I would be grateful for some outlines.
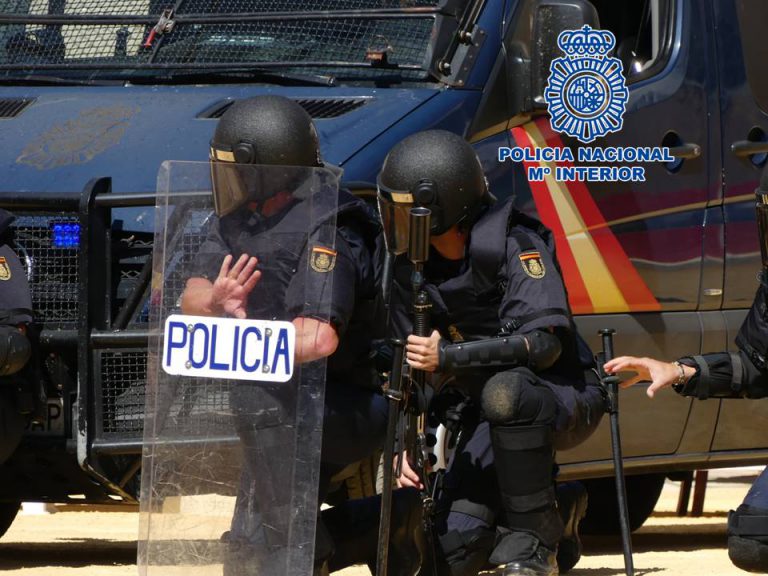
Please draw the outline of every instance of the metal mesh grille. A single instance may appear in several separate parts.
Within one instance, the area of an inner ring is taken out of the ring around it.
[[[413,7],[427,7],[440,5],[440,0],[256,0],[231,0],[226,2],[206,0],[189,0],[181,2],[177,10],[176,14],[226,14],[272,12],[294,12],[336,10],[399,9]],[[164,10],[173,8],[176,2],[172,0],[158,1],[114,0],[107,2],[100,0],[19,0],[6,0],[0,4],[0,13],[21,15],[30,14],[41,15],[51,13],[70,15],[160,15]]]
[[[147,355],[145,351],[138,351],[106,352],[100,352],[101,362],[103,431],[106,434],[113,433],[134,433],[140,437],[143,428],[144,405],[147,370]]]
[[[298,62],[307,61],[364,63],[367,50],[371,47],[392,46],[391,60],[401,65],[421,66],[425,57],[425,48],[434,21],[430,18],[401,21],[385,20],[355,20],[351,19],[331,20],[271,22],[216,25],[207,27],[205,40],[198,38],[193,47],[189,47],[189,40],[178,40],[174,43],[169,42],[158,54],[156,61],[160,63],[183,63]]]
[[[166,268],[166,275],[163,285],[163,305],[166,310],[171,310],[178,307],[180,297],[183,291],[190,272],[194,267],[200,247],[206,238],[212,214],[210,210],[194,211],[189,215],[180,239],[174,245],[174,256],[170,259]]]
[[[100,351],[102,386],[102,430],[104,437],[137,438],[142,436],[144,420],[147,367],[147,353],[140,350]],[[232,429],[229,395],[230,382],[225,380],[190,378],[181,378],[174,381],[174,390],[169,390],[168,398],[172,398],[168,404],[160,407],[167,415],[163,420],[165,426],[177,432],[194,437],[198,432],[208,434],[214,433],[218,430],[223,434],[229,434]]]
[[[38,321],[64,328],[76,328],[79,298],[78,247],[55,247],[52,230],[54,224],[78,224],[77,215],[57,214],[27,216],[17,213],[16,227],[16,248],[22,262],[27,269],[32,295],[33,305]]]
[[[209,14],[224,15],[229,14],[282,11],[296,13],[306,10],[337,10],[431,6],[434,2],[417,2],[344,0],[335,2],[267,2],[261,3],[231,2],[224,9],[211,2],[192,2],[182,5],[171,30],[155,36],[152,31],[166,3],[112,2],[106,10],[101,2],[67,2],[62,18],[71,15],[82,18],[92,15],[110,16],[124,19],[123,23],[100,23],[86,20],[79,23],[52,24],[4,22],[0,12],[0,65],[54,65],[63,63],[85,65],[95,68],[151,64],[160,65],[219,64],[278,62],[292,63],[309,62],[327,63],[331,70],[334,62],[367,64],[366,51],[370,48],[391,47],[389,61],[405,66],[426,68],[429,42],[435,20],[433,15],[415,18],[361,18],[294,20],[287,18],[260,22],[237,20],[227,23],[207,23],[199,21]],[[45,8],[48,3],[35,2],[25,12],[17,2],[15,14],[56,14],[56,10]],[[185,24],[183,17],[194,16],[199,22]],[[365,72],[355,69],[350,74],[371,73],[372,69],[366,67]]]
[[[105,436],[116,435],[123,439],[129,435],[137,438],[142,435],[148,365],[146,351],[110,351],[100,351],[102,415],[102,431]],[[178,306],[179,297],[183,291],[189,271],[207,234],[207,227],[211,213],[209,209],[188,214],[186,224],[174,248],[173,257],[166,268],[167,275],[163,285],[164,308],[170,310]],[[210,412],[215,404],[217,412],[219,404],[227,402],[227,396],[215,391],[224,383],[191,379],[181,381],[181,390],[174,393],[175,397],[183,400],[175,400],[169,409],[176,419],[181,419],[184,428],[191,429],[199,425],[199,412]],[[192,424],[185,422],[184,418],[191,419]],[[210,427],[210,420],[205,426]]]
[[[230,391],[233,381],[196,378],[179,378],[174,380],[174,388],[167,397],[158,403],[158,409],[163,412],[159,420],[163,429],[157,431],[167,438],[174,437],[184,440],[191,440],[198,437],[204,438],[213,436],[228,437],[233,435],[233,414],[230,403]]]

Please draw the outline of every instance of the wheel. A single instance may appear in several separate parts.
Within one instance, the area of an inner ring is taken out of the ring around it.
[[[594,534],[609,535],[620,534],[620,528],[615,485],[615,479],[613,477],[587,480],[583,481],[588,493],[588,506],[586,515],[580,524],[580,532],[584,534]],[[633,531],[639,528],[651,514],[657,502],[664,484],[665,474],[632,475],[626,477],[627,504],[630,528]]]
[[[5,534],[12,524],[20,508],[21,504],[20,502],[0,502],[0,538]]]

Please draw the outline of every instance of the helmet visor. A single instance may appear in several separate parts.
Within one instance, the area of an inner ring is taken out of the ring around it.
[[[226,216],[247,202],[251,194],[247,186],[247,179],[245,173],[244,166],[234,163],[234,155],[227,151],[211,148],[210,159],[212,191],[215,211],[219,217]]]
[[[215,212],[220,218],[227,215],[250,202],[262,202],[280,193],[288,193],[294,196],[311,174],[311,169],[307,167],[247,164],[234,163],[234,154],[225,150],[211,148],[210,163],[212,192]],[[342,171],[336,168],[335,174],[338,178]]]
[[[409,243],[410,211],[414,206],[411,195],[404,193],[396,193],[385,190],[380,186],[378,190],[378,202],[387,250],[395,255],[407,253]]]

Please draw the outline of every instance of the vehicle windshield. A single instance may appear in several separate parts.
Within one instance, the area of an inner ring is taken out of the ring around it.
[[[235,71],[264,70],[277,74],[329,75],[339,78],[374,79],[395,74],[404,79],[429,81],[437,41],[443,27],[455,29],[457,16],[445,12],[446,0],[228,0],[107,0],[0,0],[0,77],[107,77],[130,79],[143,76]],[[452,13],[462,12],[452,5]]]

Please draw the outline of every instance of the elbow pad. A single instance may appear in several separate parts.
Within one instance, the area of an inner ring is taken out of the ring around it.
[[[6,376],[14,374],[21,370],[27,363],[31,355],[31,346],[27,337],[14,327],[10,326],[0,326],[0,376]]]
[[[506,367],[527,366],[535,372],[547,369],[559,358],[562,349],[559,339],[550,333],[537,330],[524,336],[520,335],[503,336],[476,341],[444,345],[439,348],[439,369],[443,371],[451,371],[456,369],[471,368]]]

